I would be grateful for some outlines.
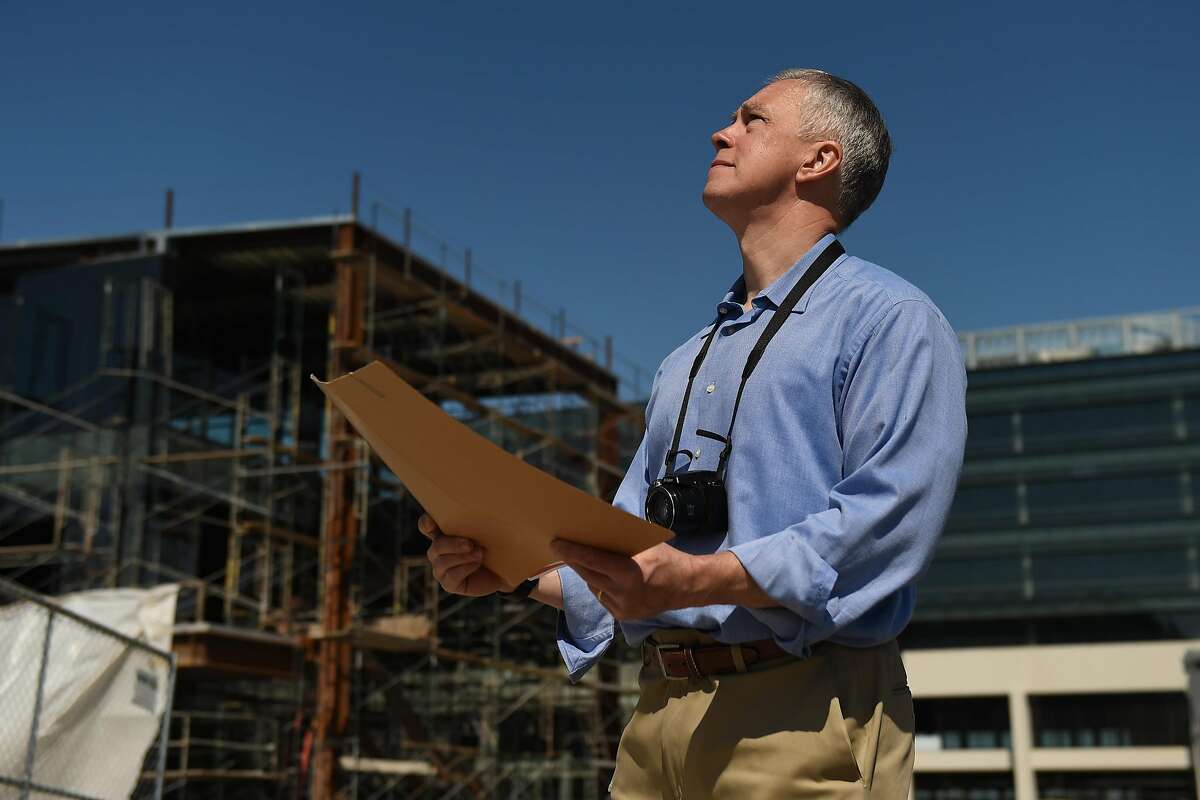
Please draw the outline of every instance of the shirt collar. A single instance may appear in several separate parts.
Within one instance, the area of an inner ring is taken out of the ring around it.
[[[762,307],[769,304],[776,309],[781,305],[791,290],[829,244],[835,240],[835,235],[831,233],[821,238],[790,268],[756,296],[752,303],[753,307]],[[717,306],[720,315],[722,307],[732,310],[730,303],[739,313],[745,310],[742,307],[746,294],[744,275],[737,278]],[[813,286],[806,290],[793,309],[793,313],[803,313],[806,309]]]

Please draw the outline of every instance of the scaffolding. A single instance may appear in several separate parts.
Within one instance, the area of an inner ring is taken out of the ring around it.
[[[405,212],[374,202],[369,225],[359,219],[357,177],[351,214],[263,225],[183,230],[0,247],[0,331],[29,347],[0,348],[0,573],[51,594],[101,586],[181,585],[174,645],[180,679],[167,756],[165,792],[196,798],[236,796],[389,797],[603,797],[632,683],[619,646],[579,685],[568,684],[553,646],[557,613],[533,601],[445,596],[432,577],[415,522],[420,510],[401,484],[306,381],[307,374],[337,375],[379,359],[464,423],[537,467],[610,500],[642,427],[640,406],[619,399],[612,344],[568,326],[562,308],[530,321],[540,306],[513,281],[488,294],[473,255],[432,239]],[[388,218],[402,225],[395,239],[380,232]]]

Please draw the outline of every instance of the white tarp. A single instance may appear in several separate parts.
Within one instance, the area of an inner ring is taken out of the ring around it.
[[[57,613],[50,628],[48,662],[37,731],[33,783],[97,798],[128,798],[135,788],[148,749],[157,736],[168,701],[170,663],[165,659]],[[47,628],[48,610],[31,602],[19,602],[0,608],[0,777],[21,780],[26,775],[26,755]],[[178,585],[164,585],[149,589],[118,589],[76,593],[53,599],[60,605],[95,622],[169,653]],[[19,796],[16,787],[0,785],[0,799]]]

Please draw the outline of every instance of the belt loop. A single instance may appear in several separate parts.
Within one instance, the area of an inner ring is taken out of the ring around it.
[[[700,669],[698,662],[696,661],[694,647],[689,646],[683,648],[683,651],[689,672],[693,678],[699,678],[704,677],[704,673]]]
[[[730,646],[732,658],[736,669],[738,673],[743,673],[747,672],[747,668],[744,657],[741,644],[734,644]]]

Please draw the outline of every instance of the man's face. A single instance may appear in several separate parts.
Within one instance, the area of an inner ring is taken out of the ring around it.
[[[716,151],[703,192],[704,203],[714,213],[731,222],[730,215],[736,216],[780,201],[790,203],[795,196],[795,177],[804,157],[808,144],[799,137],[805,88],[799,80],[785,80],[770,84],[742,104],[734,114],[730,124],[711,136]]]

